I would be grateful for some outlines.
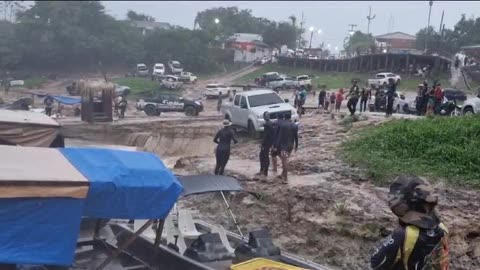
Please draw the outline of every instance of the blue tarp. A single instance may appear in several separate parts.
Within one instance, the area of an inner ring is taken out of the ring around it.
[[[85,217],[100,218],[141,219],[162,219],[166,217],[182,191],[182,186],[171,172],[156,155],[145,152],[139,152],[92,148],[65,148],[60,150],[63,154],[89,181],[90,186],[83,213]]]
[[[81,98],[65,96],[57,95],[50,95],[46,93],[33,93],[31,94],[35,94],[37,97],[42,98],[46,97],[47,95],[51,97],[56,101],[67,105],[71,105],[80,104],[81,102]]]
[[[79,98],[69,97],[65,96],[51,95],[51,96],[55,101],[68,105],[73,105],[81,103],[81,99]]]
[[[0,262],[5,263],[60,265],[70,266],[74,258],[76,244],[78,237],[84,200],[80,199],[66,198],[19,198],[15,199],[0,199]]]

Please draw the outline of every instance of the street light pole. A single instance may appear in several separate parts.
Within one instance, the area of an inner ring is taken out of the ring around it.
[[[429,1],[429,13],[427,27],[427,33],[425,41],[425,53],[427,53],[428,45],[428,39],[430,35],[430,27],[431,9],[432,9],[433,1]]]
[[[310,50],[311,48],[313,35],[314,27],[312,27],[314,26],[310,27],[310,29],[309,29],[311,33],[310,37],[309,48]]]

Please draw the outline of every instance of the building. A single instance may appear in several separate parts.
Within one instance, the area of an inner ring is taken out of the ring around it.
[[[243,33],[237,33],[225,40],[225,48],[234,50],[234,62],[253,62],[264,57],[271,57],[272,53],[270,46],[264,43],[262,36],[257,34]]]
[[[170,29],[171,27],[172,26],[168,23],[162,22],[139,21],[128,21],[131,25],[139,29],[142,33],[145,36],[148,31],[152,31],[156,29]]]
[[[375,36],[376,44],[380,49],[380,50],[384,52],[395,53],[418,53],[421,51],[416,50],[416,37],[402,32],[393,32],[395,33],[390,33],[382,35]]]

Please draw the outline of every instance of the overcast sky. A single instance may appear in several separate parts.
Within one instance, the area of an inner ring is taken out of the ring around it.
[[[252,15],[278,21],[286,21],[291,14],[295,15],[299,22],[303,12],[306,29],[312,26],[316,29],[323,29],[320,35],[315,32],[311,46],[316,46],[324,41],[325,45],[330,44],[333,50],[337,45],[340,49],[348,32],[349,24],[357,24],[356,30],[367,31],[367,17],[370,5],[376,17],[371,23],[370,30],[375,36],[390,32],[399,31],[414,35],[420,29],[427,26],[429,5],[427,1],[345,1],[341,2],[327,1],[309,2],[303,1],[175,1],[102,1],[108,13],[119,19],[125,18],[128,10],[144,13],[154,17],[158,21],[186,27],[191,29],[197,12],[214,7],[223,7],[236,6],[240,9],[252,9]],[[438,29],[440,24],[442,11],[445,10],[444,22],[447,28],[453,27],[460,18],[462,13],[476,17],[480,16],[480,1],[434,1],[432,8],[431,25]]]

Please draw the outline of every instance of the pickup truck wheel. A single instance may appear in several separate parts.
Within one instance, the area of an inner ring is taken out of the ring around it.
[[[287,90],[287,86],[284,84],[282,87],[283,90]]]
[[[155,116],[157,112],[157,110],[154,105],[153,105],[150,104],[145,106],[144,110],[147,116]]]
[[[256,136],[256,131],[252,121],[250,119],[248,122],[248,133],[250,137],[255,138]]]
[[[187,106],[185,109],[185,115],[188,116],[193,116],[197,115],[196,109],[192,106]]]
[[[465,116],[470,116],[474,115],[474,112],[472,107],[469,107],[465,108],[463,112]]]
[[[229,120],[231,123],[231,121],[230,117],[227,113],[224,118],[225,120]]]

